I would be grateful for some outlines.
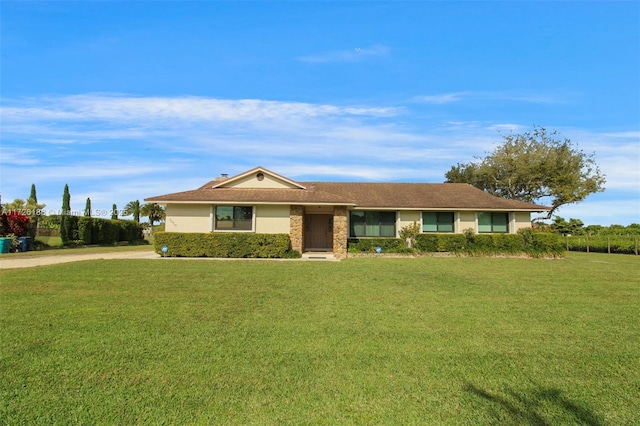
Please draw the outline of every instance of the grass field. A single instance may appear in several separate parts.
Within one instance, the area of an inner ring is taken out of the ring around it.
[[[640,259],[634,256],[573,253],[563,260],[478,258],[350,259],[341,262],[157,260],[102,260],[0,272],[0,424],[453,424],[615,425],[638,424],[640,409]]]

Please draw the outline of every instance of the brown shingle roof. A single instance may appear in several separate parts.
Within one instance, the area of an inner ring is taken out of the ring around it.
[[[297,182],[307,189],[212,188],[211,182],[198,189],[148,198],[144,201],[158,203],[246,203],[261,204],[274,203],[297,204],[326,204],[347,205],[359,208],[402,209],[470,209],[539,211],[550,210],[544,206],[496,197],[467,184],[447,183],[438,184],[426,183],[356,183],[334,182]]]

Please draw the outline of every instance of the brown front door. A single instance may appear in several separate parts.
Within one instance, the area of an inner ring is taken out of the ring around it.
[[[333,247],[333,215],[329,214],[310,214],[305,216],[305,250],[314,251],[332,251]]]

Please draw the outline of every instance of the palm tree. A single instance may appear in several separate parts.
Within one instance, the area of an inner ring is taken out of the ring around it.
[[[133,215],[133,218],[138,224],[140,220],[140,212],[141,206],[139,200],[134,200],[136,201],[130,201],[125,207],[124,212],[126,216]]]
[[[148,203],[141,206],[140,210],[140,214],[144,217],[148,217],[151,225],[152,231],[153,233],[153,227],[155,221],[159,222],[165,219],[165,211],[163,207],[156,204],[150,204]]]

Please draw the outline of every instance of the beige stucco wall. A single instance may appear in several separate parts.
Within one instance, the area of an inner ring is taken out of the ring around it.
[[[458,215],[458,227],[455,232],[461,233],[465,230],[470,228],[477,232],[476,216],[476,212],[472,211],[461,211],[457,213]]]
[[[212,228],[211,205],[181,204],[167,204],[166,209],[166,232],[211,232]],[[255,233],[289,233],[291,229],[291,222],[290,217],[291,211],[289,205],[260,205],[255,207]],[[460,233],[469,228],[477,232],[476,211],[460,211],[455,213],[455,232]],[[510,232],[514,233],[521,229],[531,227],[529,212],[512,212],[510,216]],[[400,211],[398,214],[397,231],[414,222],[421,224],[421,211]]]
[[[290,205],[260,205],[256,207],[256,213],[255,232],[271,234],[276,233],[283,233],[288,234],[290,231]]]
[[[519,229],[530,228],[531,226],[531,216],[530,212],[514,212],[512,217],[513,221],[514,229],[510,231],[516,233]]]
[[[399,235],[399,231],[405,226],[412,225],[415,221],[419,225],[421,225],[421,211],[399,211],[397,215],[398,219],[396,225],[396,234]]]
[[[166,206],[166,225],[165,230],[168,232],[202,232],[207,233],[212,231],[213,224],[212,211],[213,206],[209,205],[194,205],[170,204]],[[290,207],[286,205],[255,206],[255,232],[260,233],[289,233],[290,227],[289,219]]]
[[[211,227],[210,210],[210,205],[194,205],[168,204],[166,207],[166,221],[165,230],[168,232],[210,232]]]

